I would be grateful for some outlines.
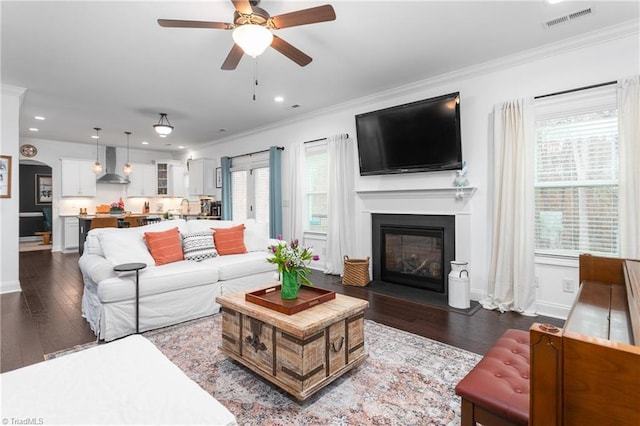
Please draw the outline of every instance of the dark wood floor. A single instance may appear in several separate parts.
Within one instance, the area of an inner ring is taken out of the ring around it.
[[[82,277],[77,264],[78,255],[42,251],[20,253],[20,281],[23,291],[0,295],[1,372],[7,371],[42,361],[45,354],[68,348],[95,340],[95,336],[81,315]],[[482,309],[470,316],[396,298],[373,293],[362,287],[342,286],[339,277],[324,275],[317,272],[311,277],[317,286],[370,301],[370,307],[366,313],[366,318],[483,355],[507,328],[516,328],[526,330],[534,322],[548,322],[562,327],[564,321],[546,317],[526,317],[513,313],[500,313]]]

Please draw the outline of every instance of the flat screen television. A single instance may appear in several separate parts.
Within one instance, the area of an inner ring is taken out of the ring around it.
[[[384,174],[462,169],[459,92],[449,94],[380,110],[356,115],[356,125],[360,170],[361,176]]]

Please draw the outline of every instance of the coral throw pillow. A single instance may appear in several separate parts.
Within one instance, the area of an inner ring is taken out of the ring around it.
[[[144,239],[154,260],[156,265],[160,265],[169,263],[179,261],[184,259],[181,241],[181,237],[177,227],[161,232],[144,232]]]
[[[219,255],[240,254],[247,253],[247,252],[244,242],[244,235],[245,225],[241,224],[230,228],[212,228],[214,232],[214,238],[215,246]]]

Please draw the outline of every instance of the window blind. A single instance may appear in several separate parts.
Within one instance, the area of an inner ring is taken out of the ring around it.
[[[614,88],[598,89],[596,93],[586,94],[563,95],[565,102],[559,100],[536,106],[537,115],[536,130],[535,222],[536,252],[545,254],[575,255],[585,252],[614,255],[618,253],[618,123],[615,103]]]
[[[326,143],[316,144],[305,146],[305,181],[306,203],[306,215],[305,230],[319,232],[327,232],[327,203],[328,181],[328,156]]]

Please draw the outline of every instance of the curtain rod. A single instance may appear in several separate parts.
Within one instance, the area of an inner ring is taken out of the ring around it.
[[[230,159],[233,159],[245,156],[251,156],[260,153],[269,152],[270,150],[271,149],[267,149],[265,150],[257,151],[249,153],[238,155],[230,157]],[[281,146],[282,147],[275,147],[279,150],[284,150],[285,148]]]
[[[327,140],[326,136],[325,138],[322,138],[306,141],[302,143],[305,144],[316,142]],[[347,133],[346,132],[346,137],[349,138],[349,134]]]
[[[614,84],[618,84],[616,80],[612,81],[611,81],[603,83],[586,86],[567,90],[548,94],[536,96],[535,95],[534,99],[539,99],[553,96],[565,94],[583,90],[587,90],[589,89],[601,87]]]

